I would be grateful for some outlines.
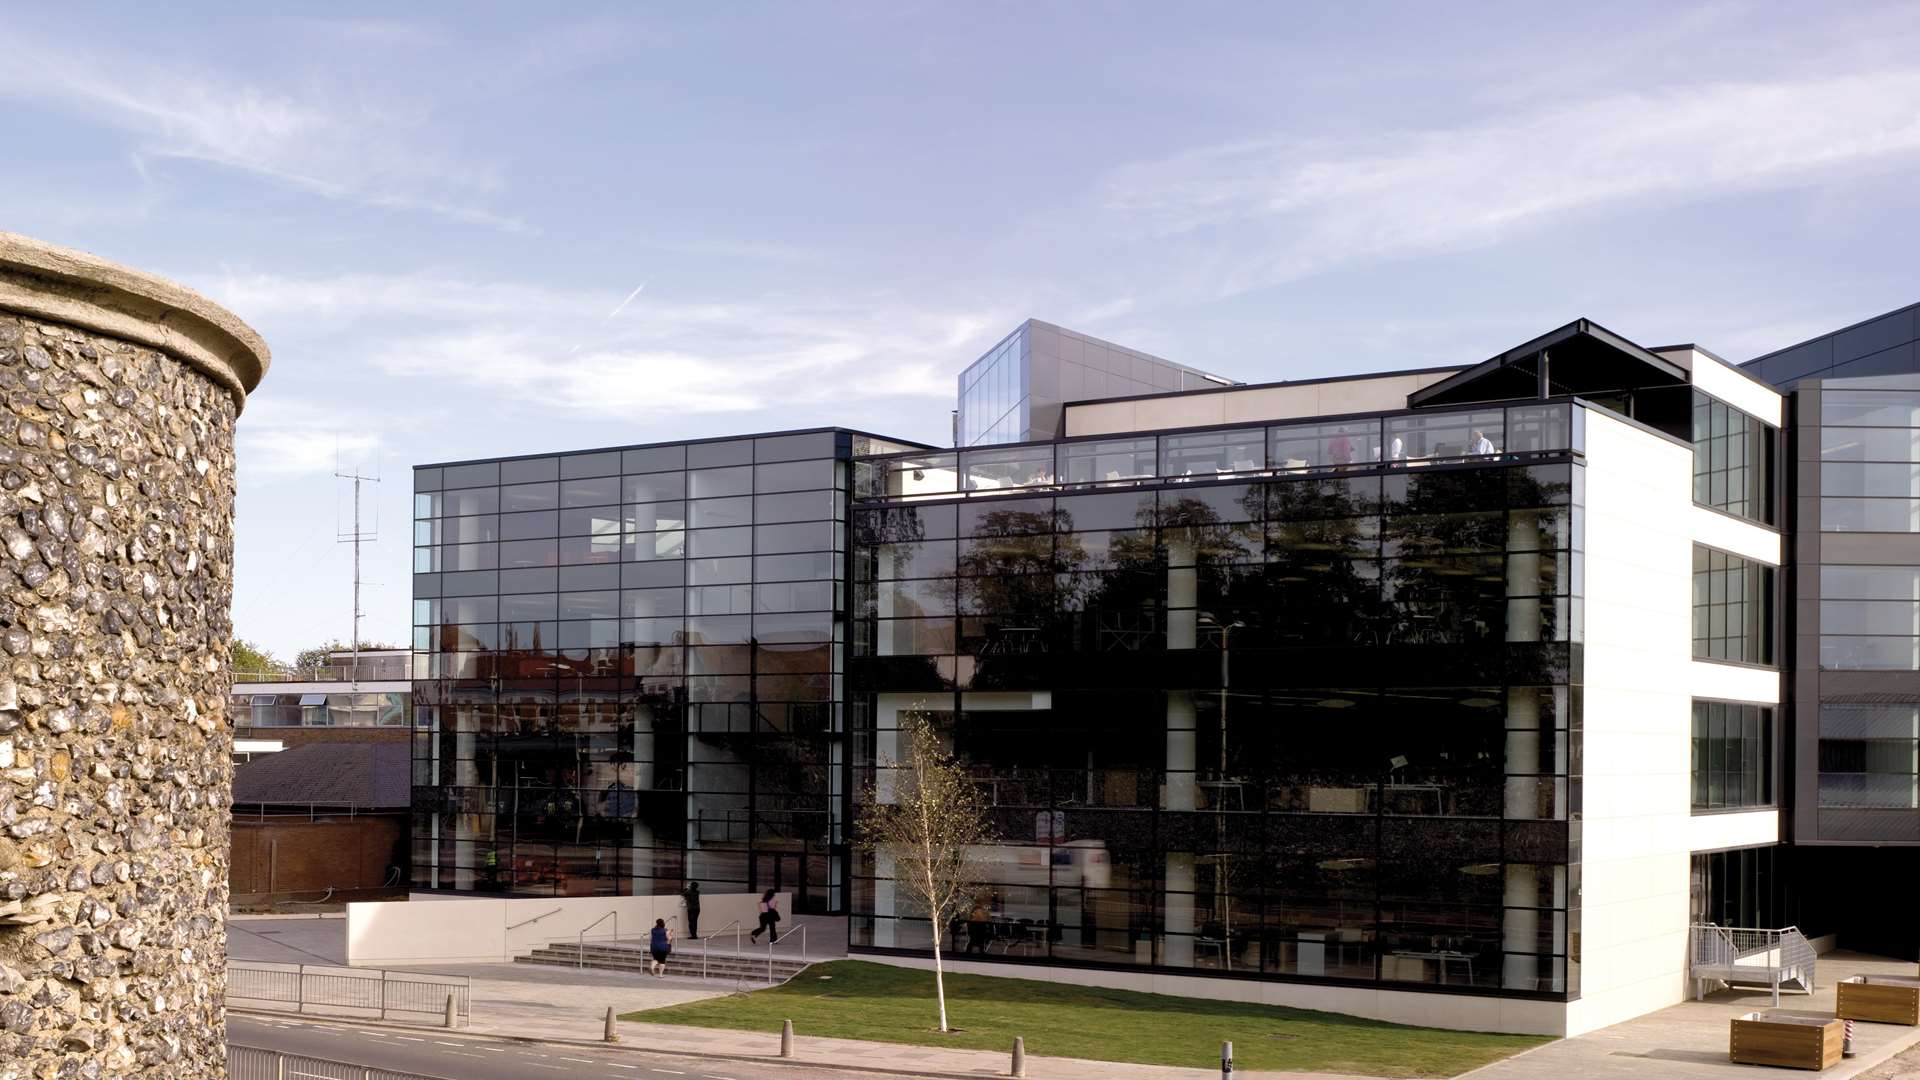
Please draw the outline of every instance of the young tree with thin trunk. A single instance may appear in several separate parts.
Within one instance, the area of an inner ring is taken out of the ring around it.
[[[981,847],[995,842],[987,805],[980,786],[948,751],[924,712],[915,708],[899,715],[897,749],[890,750],[883,732],[876,761],[877,780],[867,788],[860,810],[859,835],[862,846],[891,861],[897,913],[904,898],[910,911],[926,914],[930,921],[940,1032],[949,1031],[941,950],[949,923],[969,911],[978,893]]]

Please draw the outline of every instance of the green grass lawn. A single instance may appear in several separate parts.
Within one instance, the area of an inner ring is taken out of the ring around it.
[[[1009,1050],[1013,1036],[1024,1036],[1029,1053],[1090,1059],[1216,1068],[1221,1040],[1233,1040],[1236,1068],[1341,1072],[1393,1077],[1448,1077],[1548,1041],[1542,1038],[1409,1027],[1318,1011],[1186,998],[1010,978],[947,974],[949,1023],[960,1031],[939,1035],[932,972],[856,961],[816,964],[784,986],[624,1015],[624,1020],[775,1032],[783,1019],[792,1019],[798,1034],[972,1049]]]

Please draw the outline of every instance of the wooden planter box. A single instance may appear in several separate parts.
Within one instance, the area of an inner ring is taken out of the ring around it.
[[[1920,978],[1896,976],[1857,976],[1838,983],[1837,1014],[1841,1019],[1907,1025],[1920,1025]]]
[[[1735,1063],[1822,1070],[1841,1061],[1844,1023],[1840,1020],[1753,1011],[1731,1021],[1730,1060]]]

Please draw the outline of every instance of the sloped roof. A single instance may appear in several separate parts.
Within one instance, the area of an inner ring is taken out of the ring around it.
[[[1670,386],[1685,386],[1690,382],[1687,370],[1588,320],[1582,318],[1408,395],[1408,405],[1412,408],[1523,399],[1539,396],[1538,384],[1540,357],[1551,350],[1548,396],[1594,394]]]
[[[236,805],[311,805],[353,807],[364,809],[404,809],[410,806],[410,747],[408,743],[320,742],[257,756],[235,768],[232,802]]]

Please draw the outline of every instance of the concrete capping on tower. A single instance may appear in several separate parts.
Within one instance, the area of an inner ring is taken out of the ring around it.
[[[6,310],[154,347],[196,367],[230,391],[239,407],[270,366],[270,351],[261,336],[225,308],[178,284],[85,253],[0,231],[0,310]]]

